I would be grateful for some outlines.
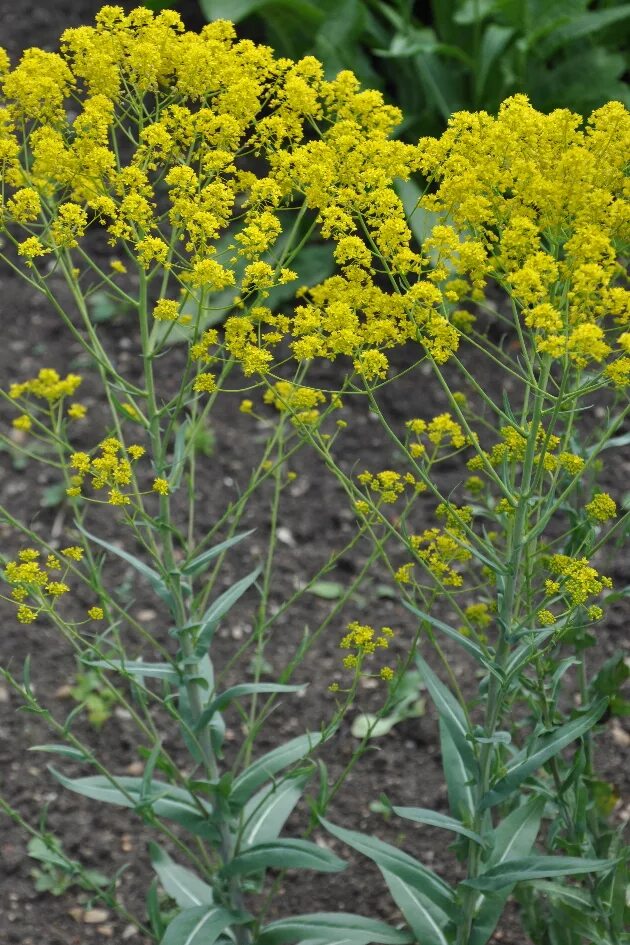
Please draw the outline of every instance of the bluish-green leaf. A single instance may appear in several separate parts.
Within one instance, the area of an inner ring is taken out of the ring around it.
[[[480,647],[472,640],[440,620],[420,610],[407,602],[403,602],[405,607],[415,615],[456,642],[474,658],[479,663],[489,669],[492,665],[485,655]]]
[[[392,809],[398,816],[411,821],[437,827],[451,831],[466,837],[483,847],[483,840],[479,834],[469,829],[457,819],[450,817],[429,809],[409,807],[398,807],[394,806]]]
[[[212,905],[214,900],[212,888],[197,876],[193,871],[174,862],[166,851],[154,842],[149,843],[149,852],[152,865],[166,893],[176,901],[177,905],[184,909],[199,906],[207,906]]]
[[[143,781],[142,777],[120,776],[113,778],[114,783],[104,776],[91,776],[72,779],[66,777],[50,766],[49,769],[57,781],[69,790],[97,801],[134,809],[144,806],[150,807],[156,816],[172,820],[193,831],[203,833],[207,830],[213,807],[206,801],[198,798],[195,802],[187,790],[157,780],[151,781],[148,794],[143,795],[142,791]]]
[[[491,850],[483,869],[499,866],[510,859],[522,858],[529,855],[535,843],[545,805],[544,799],[540,797],[533,797],[514,810],[485,838]],[[498,891],[479,896],[475,906],[475,915],[469,945],[485,945],[491,937],[502,914],[512,887],[508,886]]]
[[[602,698],[592,705],[589,710],[575,719],[559,727],[551,733],[540,737],[530,754],[526,756],[522,752],[514,758],[508,767],[507,772],[482,799],[481,810],[486,809],[500,802],[514,792],[524,780],[540,768],[543,764],[593,727],[606,710],[608,703],[608,698]]]
[[[304,691],[305,685],[287,685],[261,682],[263,683],[245,683],[234,686],[217,696],[203,711],[195,727],[197,731],[202,730],[211,720],[215,713],[225,708],[230,702],[243,696],[256,694],[267,693],[271,694]]]
[[[463,881],[461,885],[485,891],[496,891],[519,882],[545,878],[605,871],[613,868],[616,861],[608,860],[558,856],[532,856],[508,861],[492,867],[477,878]]]
[[[186,909],[181,912],[170,922],[162,939],[160,945],[213,945],[221,933],[235,922],[242,921],[237,915],[219,907],[205,905]]]
[[[465,818],[471,822],[475,812],[475,797],[471,775],[455,743],[450,730],[441,717],[439,723],[441,755],[443,772],[446,780],[449,803],[451,814],[457,818]]]
[[[455,896],[450,886],[435,873],[405,852],[376,838],[340,827],[320,817],[321,822],[329,832],[372,860],[382,869],[391,873],[420,892],[427,906],[433,909],[437,919],[453,916],[455,908]]]
[[[412,885],[385,869],[380,869],[391,895],[417,940],[425,945],[448,945],[452,940],[453,927],[445,915],[431,903]]]
[[[230,798],[233,802],[243,803],[266,781],[283,769],[307,756],[323,740],[323,734],[316,732],[308,732],[295,738],[260,757],[234,779]]]
[[[421,657],[417,655],[416,662],[422,678],[442,720],[448,729],[468,775],[467,780],[477,780],[478,774],[478,765],[469,739],[470,729],[462,708],[450,691],[441,681]]]
[[[89,760],[89,756],[83,751],[74,747],[62,744],[51,743],[47,744],[29,746],[27,750],[32,751],[40,751],[58,755],[69,758],[75,761],[85,761]]]
[[[213,560],[221,554],[242,541],[254,533],[255,529],[252,529],[238,534],[204,551],[182,566],[182,573],[188,576],[195,576],[200,572]]]
[[[206,646],[209,642],[212,634],[219,622],[232,607],[254,583],[261,572],[261,568],[259,567],[252,572],[235,583],[210,604],[200,621],[199,639],[203,638]]]
[[[149,582],[156,594],[170,606],[172,603],[172,597],[165,584],[161,576],[153,569],[147,565],[141,560],[123,549],[95,536],[78,524],[79,530],[89,539],[104,548],[109,552],[125,561],[129,564]]]
[[[339,941],[351,942],[355,945],[369,945],[369,943],[382,943],[382,945],[405,945],[412,942],[412,937],[409,933],[397,930],[386,924],[374,919],[348,913],[312,913],[279,920],[271,923],[262,929],[258,936],[256,945],[284,945],[282,943],[301,942],[307,939],[325,942],[331,945]]]
[[[324,872],[337,872],[346,868],[346,863],[328,850],[306,840],[290,839],[277,839],[272,842],[253,845],[230,861],[222,871],[226,876],[251,874],[261,872],[268,868],[286,869],[290,868],[314,870]]]
[[[246,803],[243,814],[243,828],[240,849],[243,850],[257,844],[273,841],[277,838],[285,823],[302,795],[304,788],[310,777],[310,772],[287,778],[277,784],[266,786]]]
[[[145,662],[141,660],[129,660],[110,659],[106,660],[84,661],[88,666],[119,671],[122,675],[154,678],[174,683],[178,682],[180,677],[175,667],[171,664],[165,662],[161,663]]]

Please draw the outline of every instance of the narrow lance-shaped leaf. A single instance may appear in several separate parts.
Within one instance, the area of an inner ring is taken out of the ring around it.
[[[403,818],[414,822],[442,828],[443,829],[457,833],[470,839],[479,845],[483,845],[483,840],[479,834],[467,828],[460,821],[429,809],[409,807],[400,807],[394,806],[392,809],[397,815]]]
[[[451,692],[441,681],[421,657],[417,656],[416,661],[423,680],[442,720],[447,727],[468,774],[467,780],[475,780],[478,773],[478,765],[469,738],[469,727],[462,708]]]
[[[537,837],[545,802],[543,798],[535,797],[530,799],[513,811],[485,838],[491,850],[484,869],[500,865],[510,859],[527,856],[532,849]],[[497,925],[512,887],[508,886],[498,891],[479,896],[475,905],[475,915],[469,945],[486,945]]]
[[[263,683],[240,684],[230,688],[215,698],[203,711],[196,725],[196,731],[203,729],[210,721],[215,713],[223,709],[232,701],[242,696],[265,693],[273,694],[303,691],[305,687],[301,685],[287,685],[263,682]]]
[[[323,872],[337,872],[346,868],[346,863],[328,850],[306,840],[289,839],[279,839],[269,843],[261,843],[250,847],[230,861],[222,871],[225,876],[240,875],[248,875],[260,872],[272,867],[283,869],[293,868],[317,870]]]
[[[193,576],[199,573],[213,560],[221,554],[242,541],[254,533],[254,529],[249,530],[235,535],[201,553],[182,566],[182,573],[188,576]]]
[[[112,779],[114,783],[104,776],[91,776],[73,779],[67,778],[49,765],[49,769],[57,781],[69,790],[97,801],[134,809],[144,806],[150,807],[156,816],[172,820],[196,833],[205,833],[209,826],[213,808],[207,801],[199,799],[195,802],[189,793],[183,789],[157,780],[151,781],[148,794],[143,793],[143,781],[142,777],[118,776]]]
[[[421,893],[426,905],[433,911],[438,922],[446,917],[452,917],[455,909],[455,896],[450,886],[435,873],[411,856],[395,847],[376,838],[340,827],[320,817],[320,821],[326,829],[336,837],[374,861],[382,870],[386,870]]]
[[[254,845],[275,840],[302,795],[305,786],[310,777],[311,772],[288,778],[276,785],[265,787],[249,800],[244,809],[243,816],[244,825],[240,845],[241,851]]]
[[[211,887],[197,876],[193,871],[174,862],[167,852],[152,841],[149,845],[149,852],[152,865],[166,893],[183,909],[199,906],[208,906],[213,904],[213,891]]]
[[[265,782],[278,772],[305,757],[322,741],[324,736],[317,732],[310,732],[299,736],[260,757],[234,779],[230,796],[231,801],[238,803],[243,803]]]
[[[397,930],[380,921],[348,913],[312,913],[275,921],[264,927],[257,937],[256,945],[283,945],[283,943],[300,942],[311,940],[325,942],[329,945],[338,941],[351,942],[355,945],[369,945],[369,943],[382,943],[382,945],[405,945],[412,942],[412,937],[409,933]]]
[[[156,594],[170,606],[172,602],[172,597],[166,586],[161,576],[153,569],[147,565],[141,560],[123,549],[95,536],[79,525],[79,530],[89,539],[104,548],[112,554],[120,558],[125,561],[148,580]]]
[[[261,568],[259,567],[252,572],[236,582],[216,599],[207,609],[201,619],[198,642],[206,647],[209,643],[217,624],[222,618],[254,583],[260,574]]]
[[[204,906],[186,908],[181,912],[170,922],[162,939],[160,945],[213,945],[223,931],[236,922],[242,922],[243,918],[220,907]]]
[[[505,862],[491,868],[477,878],[463,881],[462,885],[482,890],[495,891],[519,882],[536,879],[605,871],[613,868],[616,860],[609,860],[556,856],[533,856]]]
[[[589,710],[575,719],[559,727],[551,733],[540,738],[531,753],[525,758],[521,752],[511,763],[506,773],[482,799],[481,806],[482,810],[492,807],[503,800],[515,791],[524,780],[540,768],[543,764],[593,727],[606,709],[609,699],[603,698],[592,705]]]

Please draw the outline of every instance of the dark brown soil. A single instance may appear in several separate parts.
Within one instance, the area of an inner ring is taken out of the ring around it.
[[[26,820],[36,824],[45,813],[47,829],[63,841],[65,853],[110,876],[125,866],[117,890],[125,905],[144,919],[144,896],[152,875],[146,849],[152,835],[131,812],[97,804],[64,791],[48,772],[46,755],[26,752],[30,746],[56,740],[37,717],[18,712],[19,698],[7,686],[0,685],[0,791]],[[447,810],[435,716],[430,706],[425,716],[398,724],[388,736],[374,741],[335,799],[328,816],[338,824],[372,832],[401,845],[447,878],[460,868],[440,831],[387,820],[369,809],[383,792],[395,803]],[[0,942],[10,945],[85,945],[110,941],[140,944],[144,939],[113,913],[90,915],[87,894],[75,887],[58,896],[36,892],[30,872],[38,865],[27,856],[25,831],[3,817],[0,838]],[[272,584],[272,604],[279,605],[351,537],[355,521],[335,482],[313,455],[303,450],[293,466],[299,476],[282,501],[283,534]],[[287,697],[271,716],[257,746],[260,752],[329,718],[335,705],[328,683],[341,678],[338,639],[345,621],[356,618],[397,627],[400,649],[413,633],[413,620],[383,588],[392,584],[382,566],[376,566],[352,603],[317,643],[294,681],[311,683],[303,697]],[[90,373],[78,345],[73,345],[47,304],[7,270],[0,272],[0,313],[3,335],[0,350],[0,387],[33,375],[42,365]],[[398,922],[399,917],[376,869],[321,832],[315,836],[352,861],[343,878],[295,874],[283,880],[272,914],[349,910]],[[216,443],[198,483],[199,507],[208,526],[243,484],[260,454],[264,431],[238,411],[238,399],[225,398],[211,420]],[[32,678],[38,698],[61,720],[71,708],[66,691],[77,669],[70,650],[50,626],[19,626],[5,607],[0,663],[19,676],[26,656],[32,654]],[[65,0],[19,5],[0,0],[1,42],[14,59],[29,44],[52,49],[62,28],[90,21],[101,3]],[[43,503],[46,488],[55,482],[45,467],[32,463],[17,469],[9,452],[1,451],[0,501],[42,536],[56,535],[63,541],[71,524],[67,510]],[[306,628],[317,627],[335,603],[307,594],[277,622],[265,654],[272,679],[288,664]],[[340,453],[344,469],[369,466],[377,455],[380,469],[393,464],[392,449],[360,400],[346,404],[344,416],[349,422]],[[80,721],[76,729],[116,773],[136,773],[140,760],[135,729],[125,711],[117,710],[99,731]],[[432,416],[446,409],[443,393],[416,371],[384,397],[394,424],[412,415]],[[269,529],[269,506],[261,500],[251,507],[243,524],[257,530],[242,552],[228,556],[224,577],[226,585],[258,564]],[[597,752],[600,776],[614,784],[627,805],[630,777],[625,750],[610,724],[601,731]],[[108,578],[115,585],[130,580],[133,614],[165,643],[169,641],[156,601],[131,572],[113,569]],[[214,654],[218,665],[229,659],[250,631],[255,598],[246,598],[222,629]],[[123,318],[102,324],[99,333],[123,371],[133,372],[134,326]],[[598,632],[597,662],[629,644],[626,629],[630,610],[623,602],[612,608]],[[343,769],[357,743],[349,730],[354,711],[324,756],[333,778]],[[326,578],[347,586],[360,570],[367,549],[359,545]],[[444,646],[467,697],[477,697],[475,674],[456,647]],[[513,945],[528,945],[512,908],[493,939]],[[87,446],[100,434],[98,392],[93,390],[90,427],[81,434]],[[607,568],[618,586],[628,583],[628,556],[620,554]],[[3,553],[11,554],[20,541],[9,526],[0,523]],[[611,492],[617,496],[630,464],[609,471]],[[382,693],[367,687],[361,694],[361,709],[378,706]],[[322,386],[334,386],[334,366],[321,371]],[[239,720],[234,716],[227,746],[239,739]],[[176,755],[178,749],[164,723],[165,744]],[[198,26],[196,7],[191,2],[187,25]],[[456,484],[464,473],[455,465],[446,472]],[[298,827],[306,819],[303,809],[290,821]],[[133,655],[141,653],[140,640],[129,644]],[[6,430],[10,413],[4,410],[1,423]]]

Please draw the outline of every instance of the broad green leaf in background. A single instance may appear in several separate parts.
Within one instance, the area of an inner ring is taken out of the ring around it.
[[[219,622],[255,582],[261,572],[260,566],[243,578],[237,581],[214,601],[209,606],[201,618],[198,639],[198,643],[206,649]]]

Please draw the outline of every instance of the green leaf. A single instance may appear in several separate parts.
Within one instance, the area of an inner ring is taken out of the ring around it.
[[[403,602],[404,606],[415,615],[456,642],[480,663],[498,677],[502,679],[496,671],[491,662],[486,656],[481,648],[472,640],[453,628],[431,615],[420,610],[407,602]]]
[[[266,9],[273,7],[287,10],[296,14],[308,22],[317,24],[322,20],[322,15],[315,4],[304,0],[200,0],[201,9],[208,20],[227,19],[237,23],[254,14],[264,14]]]
[[[606,871],[613,868],[616,861],[562,856],[534,856],[513,860],[509,860],[491,868],[476,878],[463,881],[461,885],[485,891],[496,891],[519,882],[543,878]]]
[[[483,34],[479,52],[479,63],[475,73],[475,88],[478,101],[482,101],[487,81],[496,61],[505,51],[507,47],[516,36],[516,31],[508,27],[499,25],[491,22],[486,28]]]
[[[455,897],[452,888],[436,874],[405,852],[376,838],[340,827],[320,817],[320,821],[329,832],[350,846],[374,861],[381,869],[389,872],[421,894],[425,905],[430,909],[438,920],[453,916],[456,906]]]
[[[380,921],[348,913],[312,913],[279,920],[271,923],[262,929],[257,938],[256,945],[283,945],[283,943],[302,942],[306,939],[327,943],[327,945],[338,945],[339,940],[357,945],[369,945],[369,943],[383,943],[383,945],[405,945],[412,942],[412,937],[409,933],[397,930]]]
[[[221,871],[225,876],[240,875],[247,875],[261,872],[270,867],[285,869],[291,868],[315,870],[325,872],[337,872],[346,868],[346,863],[328,850],[306,840],[296,839],[279,839],[272,842],[256,844],[237,856]]]
[[[207,831],[209,818],[213,809],[209,803],[199,798],[195,801],[187,791],[158,780],[152,781],[149,786],[149,794],[142,796],[142,777],[120,776],[112,778],[114,783],[104,776],[91,776],[73,779],[67,778],[50,765],[49,770],[58,782],[71,791],[95,800],[132,809],[138,809],[144,806],[149,807],[156,816],[175,821],[193,832],[203,834]]]
[[[482,799],[480,809],[484,810],[497,804],[515,791],[523,781],[537,770],[547,761],[589,730],[605,712],[608,704],[608,698],[602,698],[592,705],[590,709],[575,719],[559,727],[554,731],[539,738],[530,754],[526,756],[522,751],[508,766],[507,772]]]
[[[29,746],[27,750],[32,751],[41,751],[58,755],[69,758],[75,761],[89,761],[89,756],[83,751],[74,747],[61,744],[50,744]]]
[[[590,910],[593,904],[591,896],[576,886],[570,886],[555,882],[546,880],[538,880],[531,883],[532,888],[553,900],[560,900],[581,909]]]
[[[425,945],[448,945],[452,939],[453,925],[433,907],[428,906],[426,899],[417,889],[383,868],[381,871],[392,897],[412,930],[417,940]]]
[[[344,586],[338,582],[321,580],[315,582],[306,589],[307,592],[326,600],[335,600],[341,598],[344,593]]]
[[[149,842],[149,852],[152,865],[166,893],[176,901],[177,905],[184,909],[191,907],[213,905],[213,891],[211,887],[197,876],[193,871],[174,862],[166,851],[154,842]]]
[[[236,803],[244,803],[251,795],[257,789],[279,771],[304,758],[323,740],[324,736],[317,732],[308,732],[293,739],[260,757],[234,779],[230,796],[230,800]]]
[[[203,638],[206,646],[220,620],[255,582],[261,571],[260,565],[252,572],[236,582],[216,599],[206,610],[200,622],[199,639]]]
[[[498,866],[511,859],[527,856],[531,851],[537,837],[545,804],[544,798],[535,796],[511,812],[485,839],[491,851],[483,869]],[[508,887],[500,891],[478,897],[476,905],[476,912],[471,933],[469,945],[485,945],[494,931],[503,911],[512,887]]]
[[[188,576],[194,576],[201,572],[209,562],[213,560],[221,554],[242,541],[254,533],[255,528],[238,534],[210,548],[196,556],[181,567],[182,573]]]
[[[457,747],[450,731],[442,718],[439,723],[442,766],[446,780],[450,810],[452,815],[457,818],[462,818],[472,821],[475,811],[475,797],[470,773]]]
[[[266,786],[249,800],[245,806],[243,814],[244,825],[240,845],[241,850],[259,844],[276,840],[285,823],[302,795],[304,788],[310,777],[310,773],[288,777],[277,784]]]
[[[612,26],[630,17],[630,6],[627,3],[605,9],[587,11],[580,15],[574,17],[548,34],[536,48],[536,54],[542,58],[548,58],[558,50],[608,27]]]
[[[469,738],[471,733],[461,705],[423,659],[418,655],[416,661],[419,670],[440,717],[448,729],[468,775],[467,780],[477,781],[478,771],[478,765]]]
[[[243,918],[220,907],[203,906],[188,908],[179,913],[169,924],[160,945],[212,945],[226,928],[235,923],[242,922]]]
[[[405,807],[400,807],[394,806],[392,809],[397,815],[403,818],[414,822],[442,828],[457,833],[470,839],[479,845],[483,846],[484,842],[479,834],[465,827],[460,821],[432,810],[423,808]]]
[[[90,533],[80,525],[78,525],[79,530],[89,539],[104,548],[109,552],[125,561],[143,576],[147,579],[155,593],[170,606],[172,603],[172,597],[160,575],[138,558],[125,551],[125,550],[95,536]]]
[[[205,707],[195,726],[195,731],[200,731],[209,723],[216,712],[222,710],[234,700],[242,696],[263,693],[280,693],[304,691],[306,685],[288,685],[260,682],[262,683],[247,683],[234,686],[217,696],[209,705]]]
[[[180,676],[176,668],[171,663],[155,663],[129,660],[107,659],[109,660],[84,661],[86,666],[119,671],[122,675],[148,677],[176,683],[180,680]]]

